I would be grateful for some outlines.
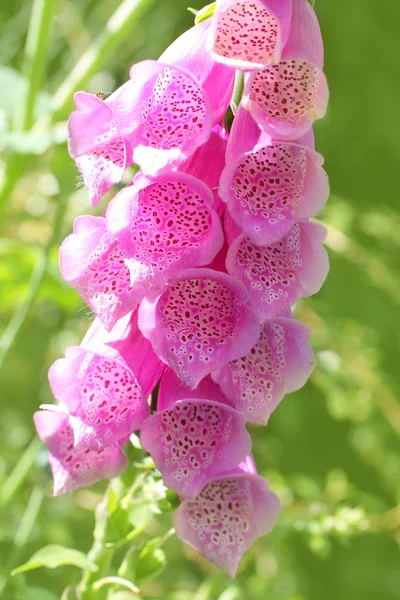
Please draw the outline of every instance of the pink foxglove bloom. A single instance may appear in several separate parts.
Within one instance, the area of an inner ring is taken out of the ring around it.
[[[280,61],[282,49],[287,40],[291,23],[292,5],[292,0],[217,0],[216,10],[212,20],[212,25],[207,46],[213,57],[221,62],[239,69],[247,71],[262,69]]]
[[[161,379],[160,384],[157,403],[157,410],[162,411],[167,409],[175,402],[180,400],[202,398],[214,401],[215,403],[224,404],[232,407],[232,404],[222,391],[219,385],[209,376],[202,379],[196,388],[192,389],[185,385],[176,375],[172,369],[167,368],[164,372]]]
[[[180,379],[190,387],[195,388],[204,377],[227,362],[246,354],[258,339],[259,327],[246,304],[248,295],[243,285],[232,277],[209,269],[188,269],[171,278],[167,290],[153,298],[148,297],[144,299],[139,308],[139,326],[144,336],[150,340],[158,357],[174,370]]]
[[[212,377],[221,387],[226,396],[231,399],[235,408],[245,417],[246,421],[266,425],[271,414],[286,393],[294,392],[302,387],[306,382],[314,367],[314,357],[312,348],[308,343],[311,331],[303,324],[293,319],[282,317],[278,317],[264,323],[258,341],[247,355],[228,363],[213,373]]]
[[[246,76],[243,104],[253,115],[264,131],[276,139],[296,139],[305,133],[312,125],[315,120],[323,117],[326,111],[329,93],[326,78],[323,72],[323,44],[318,21],[308,0],[293,0],[293,11],[290,35],[283,52],[281,62]]]
[[[144,422],[141,432],[141,441],[145,450],[149,452],[163,477],[164,483],[182,497],[195,498],[207,481],[219,474],[228,472],[235,468],[250,451],[251,447],[250,437],[246,430],[244,418],[238,412],[226,405],[199,396],[198,399],[189,398],[174,402],[167,408],[151,416]]]
[[[326,228],[317,223],[300,221],[294,225],[287,235],[280,241],[269,246],[257,246],[243,235],[239,236],[230,247],[227,256],[227,268],[229,273],[244,284],[250,296],[249,305],[260,322],[273,317],[283,311],[288,309],[298,300],[312,295],[318,292],[326,278],[329,268],[329,263],[327,253],[322,243],[326,236]]]
[[[269,533],[275,524],[281,508],[279,499],[270,491],[268,481],[254,473],[254,462],[249,458],[230,474],[214,478],[206,484],[195,500],[185,499],[175,513],[174,525],[178,536],[205,557],[232,577],[236,575],[237,569],[244,552],[260,537]]]
[[[130,73],[131,79],[122,89],[116,98],[114,106],[115,126],[133,150],[132,160],[141,167],[143,174],[151,176],[156,175],[159,171],[175,167],[186,160],[197,148],[207,141],[213,125],[212,106],[200,82],[186,69],[177,65],[170,65],[155,61],[144,61],[133,66]]]
[[[57,360],[49,370],[49,380],[55,398],[67,408],[70,415],[75,418],[71,421],[74,432],[74,442],[76,446],[88,447],[111,446],[128,436],[140,427],[149,413],[149,407],[137,380],[122,358],[118,359],[105,355],[101,355],[80,347],[67,348],[65,358]]]
[[[114,198],[107,212],[107,223],[109,231],[117,240],[129,268],[134,299],[139,303],[151,288],[161,288],[173,274],[185,268],[206,265],[214,258],[223,245],[223,235],[218,215],[212,208],[213,198],[211,190],[199,180],[186,174],[169,172],[150,179],[140,174],[136,176],[131,186],[126,187]]]
[[[74,158],[81,173],[92,205],[96,205],[100,198],[122,179],[125,169],[132,162],[130,159],[131,151],[127,149],[126,142],[117,129],[114,120],[113,109],[115,94],[105,101],[95,95],[82,92],[77,92],[74,97],[77,110],[71,114],[68,125],[68,142],[70,155]]]
[[[209,100],[213,115],[213,125],[218,124],[229,107],[233,91],[235,75],[234,69],[215,61],[211,54],[206,49],[206,42],[212,20],[207,20],[185,32],[167,48],[164,53],[160,56],[159,61],[163,63],[184,67],[199,81]]]
[[[287,234],[297,220],[315,216],[325,203],[329,195],[328,177],[322,167],[323,158],[313,150],[314,141],[312,136],[292,142],[273,141],[267,134],[263,134],[249,112],[240,107],[235,117],[227,148],[227,163],[221,177],[219,192],[222,199],[226,201],[230,214],[248,238],[257,245],[267,245],[278,241]],[[310,140],[311,145],[305,145]]]
[[[118,320],[130,312],[136,305],[134,292],[131,285],[129,269],[125,262],[117,240],[111,237],[107,229],[105,219],[100,217],[82,216],[75,220],[73,233],[65,239],[60,249],[60,264],[62,276],[71,286],[75,287],[87,304],[101,320],[107,330],[111,330]]]
[[[35,413],[34,419],[38,435],[49,448],[49,459],[54,481],[54,495],[56,496],[85,486],[89,486],[105,478],[117,477],[127,466],[127,460],[119,445],[115,444],[107,447],[87,448],[77,448],[74,444],[74,433],[66,413],[55,410],[48,410]]]

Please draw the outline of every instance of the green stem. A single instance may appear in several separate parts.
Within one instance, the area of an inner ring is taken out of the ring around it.
[[[22,72],[26,79],[27,85],[22,98],[20,110],[17,113],[15,121],[15,128],[23,131],[27,131],[32,127],[34,120],[34,113],[36,104],[37,96],[40,90],[46,70],[50,31],[53,18],[54,0],[34,0],[32,10],[25,50],[24,62]]]
[[[133,35],[132,28],[154,2],[154,0],[124,0],[120,5],[107,23],[104,29],[101,33],[93,42],[92,46],[88,49],[56,92],[54,96],[53,105],[53,112],[51,116],[51,121],[53,122],[64,116],[69,109],[72,102],[72,98],[75,91],[83,87],[117,47],[124,41],[129,32]]]
[[[24,326],[34,304],[47,270],[51,248],[58,242],[61,228],[66,208],[66,204],[65,200],[59,200],[54,221],[52,236],[43,250],[40,258],[32,274],[27,295],[23,303],[18,307],[0,340],[0,372],[6,359]]]
[[[0,507],[2,509],[10,503],[22,485],[30,471],[42,446],[42,443],[39,438],[35,437],[25,451],[23,455],[3,485],[0,490]]]
[[[231,103],[233,103],[235,108],[236,109],[239,105],[243,94],[244,86],[244,76],[242,71],[236,69],[234,88]]]

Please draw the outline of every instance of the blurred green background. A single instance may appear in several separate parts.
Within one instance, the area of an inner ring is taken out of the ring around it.
[[[319,295],[298,304],[296,316],[311,326],[318,367],[304,390],[285,398],[266,429],[253,428],[254,452],[261,473],[269,478],[285,507],[273,534],[257,542],[244,558],[236,581],[232,582],[172,536],[164,544],[168,568],[143,586],[143,597],[167,600],[390,600],[400,599],[400,383],[399,374],[400,352],[400,216],[399,212],[400,132],[400,4],[392,0],[317,0],[315,7],[325,39],[327,75],[332,93],[327,117],[316,125],[317,148],[325,157],[333,195],[320,217],[329,229],[327,244],[331,262],[330,276]],[[36,10],[44,3],[49,23],[43,22],[36,56],[46,56],[46,27],[50,28],[47,65],[32,58],[33,37],[25,45],[33,3],[27,0],[0,3],[0,236],[0,329],[4,329],[0,344],[0,400],[0,578],[44,545],[57,543],[86,552],[91,547],[95,506],[100,500],[106,484],[53,500],[46,454],[34,440],[32,415],[41,403],[51,401],[46,370],[68,345],[79,343],[92,317],[76,293],[60,279],[56,245],[70,232],[74,216],[91,212],[84,191],[77,186],[77,171],[65,148],[65,122],[72,107],[71,94],[76,84],[88,91],[110,92],[127,79],[130,66],[141,58],[157,58],[166,46],[194,22],[186,4],[201,8],[200,0],[148,0],[142,13],[105,27],[116,8],[115,0],[41,0],[34,3]],[[3,581],[1,600],[56,600],[65,587],[79,581],[79,572],[69,566],[52,571],[41,569]],[[171,513],[156,515],[153,532],[161,535],[171,527]],[[41,85],[34,114],[29,106]],[[124,2],[128,14],[134,3]]]

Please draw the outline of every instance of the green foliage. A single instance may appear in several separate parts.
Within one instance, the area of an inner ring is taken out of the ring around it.
[[[397,600],[400,530],[400,381],[398,375],[400,348],[398,321],[400,294],[398,172],[400,157],[397,122],[400,73],[398,27],[400,7],[395,1],[380,7],[362,0],[315,3],[326,45],[326,70],[332,95],[327,117],[316,125],[317,148],[325,157],[333,193],[320,218],[328,227],[327,245],[331,263],[330,276],[318,296],[298,303],[295,314],[312,328],[318,366],[305,389],[284,399],[265,429],[251,427],[256,462],[282,500],[283,510],[276,529],[247,552],[234,583],[172,535],[172,516],[179,499],[164,487],[159,474],[134,435],[127,447],[131,465],[120,479],[53,499],[46,451],[34,437],[32,415],[41,403],[52,402],[46,374],[51,363],[62,355],[66,346],[79,343],[93,317],[76,294],[60,278],[56,249],[79,213],[103,214],[106,202],[91,210],[66,149],[66,124],[75,88],[111,92],[127,78],[131,64],[141,59],[156,58],[175,37],[194,23],[184,0],[139,3],[108,0],[61,0],[57,2],[16,0],[0,4],[0,86],[3,91],[0,97],[0,372],[2,400],[0,478],[0,600],[77,600],[76,587],[80,586],[82,600],[133,600],[138,585],[144,598],[168,600],[288,600]],[[32,564],[64,567],[26,570]],[[10,572],[25,563],[24,573],[11,577]],[[40,24],[31,17],[33,5],[37,16],[46,12]],[[61,558],[47,548],[64,547]],[[194,10],[202,9],[202,2],[196,0]]]
[[[76,550],[55,545],[49,545],[36,552],[26,563],[18,567],[12,571],[12,575],[16,575],[22,573],[42,567],[53,569],[61,566],[70,565],[92,572],[97,571],[98,567],[86,557],[86,555]]]

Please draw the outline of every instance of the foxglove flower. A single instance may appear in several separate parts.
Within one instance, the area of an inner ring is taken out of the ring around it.
[[[329,95],[326,78],[323,72],[323,44],[318,21],[308,0],[293,0],[293,10],[290,34],[282,54],[282,61],[257,72],[246,74],[243,104],[253,115],[263,130],[275,139],[284,139],[293,140],[304,134],[312,125],[315,119],[322,118],[325,114]]]
[[[207,47],[216,60],[239,69],[247,71],[263,69],[269,65],[280,61],[282,49],[287,40],[291,23],[292,5],[292,0],[217,0],[216,9],[212,22]]]
[[[249,458],[231,473],[209,480],[195,500],[188,499],[183,501],[175,513],[174,525],[178,536],[214,564],[228,573],[231,577],[235,576],[240,561],[244,553],[258,538],[270,532],[275,523],[281,509],[279,499],[270,491],[268,481],[255,474],[254,462]]]
[[[143,446],[151,455],[163,477],[164,483],[182,497],[195,498],[205,483],[217,475],[230,471],[238,465],[250,451],[251,447],[250,437],[246,430],[244,419],[238,412],[226,405],[204,398],[199,393],[199,398],[190,398],[172,402],[169,407],[151,416],[144,422],[141,432],[141,441]]]
[[[258,339],[259,327],[246,304],[248,295],[243,285],[232,277],[209,269],[188,269],[171,278],[166,290],[153,298],[147,297],[143,300],[139,308],[139,326],[144,336],[148,338],[160,359],[173,369],[180,379],[190,387],[195,388],[204,377],[225,363],[247,353]]]
[[[139,165],[145,175],[154,176],[161,170],[170,169],[185,161],[197,148],[207,141],[213,125],[213,116],[211,103],[200,82],[186,69],[177,65],[170,65],[155,61],[144,61],[133,66],[130,73],[131,79],[121,90],[116,98],[114,106],[114,116],[117,129],[133,150],[132,161]]]
[[[68,143],[70,155],[74,158],[81,173],[92,205],[96,205],[103,195],[122,179],[125,169],[131,162],[131,152],[127,146],[127,142],[122,137],[115,124],[113,109],[116,94],[112,95],[105,101],[95,95],[82,92],[77,92],[74,97],[77,110],[71,114],[68,125]]]
[[[185,68],[199,81],[209,100],[213,116],[213,126],[219,123],[229,107],[233,91],[235,75],[234,69],[217,62],[206,49],[206,44],[212,20],[207,20],[185,32],[166,49],[159,59],[160,62]]]
[[[85,486],[89,486],[105,478],[117,477],[127,466],[127,460],[123,452],[118,444],[114,444],[107,447],[87,448],[79,448],[74,445],[74,433],[66,413],[56,410],[48,410],[35,413],[34,418],[36,428],[39,436],[49,449],[49,459],[54,481],[54,495],[56,496]]]
[[[60,264],[62,276],[71,286],[75,287],[87,304],[100,319],[107,330],[111,330],[119,319],[130,313],[138,303],[131,285],[129,269],[125,262],[117,240],[111,237],[107,229],[105,218],[88,216],[81,216],[75,220],[73,233],[65,239],[60,249]]]
[[[297,300],[313,295],[319,291],[327,275],[329,268],[328,256],[322,243],[326,236],[326,229],[322,225],[312,222],[300,221],[294,225],[286,236],[280,241],[269,246],[257,246],[242,234],[230,246],[227,257],[227,269],[229,274],[243,283],[249,294],[249,305],[260,323],[277,315],[281,312],[290,308]]]
[[[136,301],[140,302],[151,288],[162,288],[169,278],[179,270],[208,264],[215,256],[223,245],[223,234],[218,216],[212,208],[213,198],[210,189],[199,180],[186,174],[168,172],[149,179],[140,174],[136,176],[132,184],[120,192],[111,203],[107,212],[107,223],[109,231],[117,240],[130,271],[132,294]]]
[[[113,356],[101,355],[80,347],[72,347],[67,349],[65,358],[57,360],[49,370],[49,380],[55,398],[68,409],[69,414],[74,418],[71,424],[74,434],[74,445],[81,447],[111,446],[128,436],[140,427],[149,413],[149,407],[142,391],[134,375],[122,358],[116,360]]]
[[[323,158],[313,150],[314,142],[312,134],[294,142],[278,142],[263,134],[248,111],[239,108],[231,131],[227,149],[227,163],[221,177],[219,194],[226,203],[230,214],[248,238],[257,245],[268,245],[276,242],[286,235],[297,220],[315,216],[325,203],[329,195],[328,177],[322,167]]]
[[[238,359],[231,361],[212,373],[212,377],[221,387],[227,398],[231,400],[235,408],[245,417],[246,421],[266,425],[271,414],[285,394],[298,390],[306,383],[314,367],[314,358],[312,348],[308,343],[310,335],[309,329],[302,323],[293,319],[284,317],[277,317],[264,323],[258,340],[248,354]]]

